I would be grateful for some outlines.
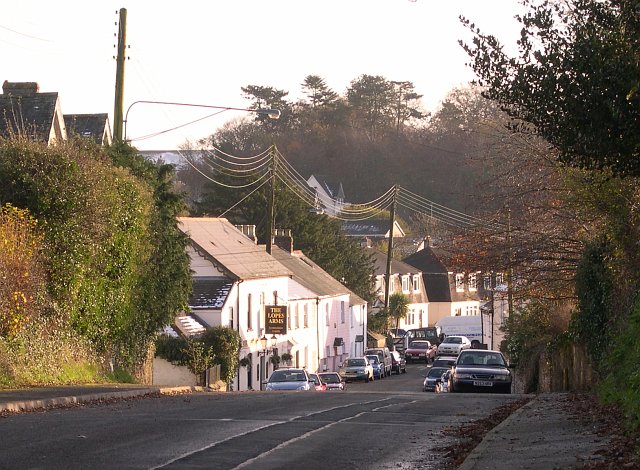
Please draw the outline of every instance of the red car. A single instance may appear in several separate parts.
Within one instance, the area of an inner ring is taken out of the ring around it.
[[[424,361],[426,363],[432,362],[436,355],[437,347],[433,345],[427,340],[413,340],[405,351],[405,356],[406,362]]]
[[[327,385],[322,380],[319,376],[319,375],[314,373],[310,373],[309,375],[310,379],[314,382],[315,390],[318,391],[326,391]]]

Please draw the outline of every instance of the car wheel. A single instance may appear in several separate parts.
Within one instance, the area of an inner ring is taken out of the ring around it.
[[[407,372],[405,367],[403,370],[402,368],[402,373],[406,373]]]

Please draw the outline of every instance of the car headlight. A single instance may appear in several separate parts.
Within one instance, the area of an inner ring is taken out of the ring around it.
[[[510,375],[496,375],[495,378],[495,380],[500,381],[510,381],[511,379]]]
[[[269,391],[273,390],[272,385],[273,384],[267,383],[266,386],[265,390]]]
[[[455,373],[454,376],[457,379],[470,379],[472,378],[472,374],[464,373]]]

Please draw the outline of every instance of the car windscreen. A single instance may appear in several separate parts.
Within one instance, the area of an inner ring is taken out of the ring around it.
[[[284,382],[303,381],[307,381],[307,378],[304,372],[288,371],[274,371],[270,377],[269,382]]]
[[[433,367],[428,371],[427,377],[439,377],[448,370],[446,368],[434,367]]]
[[[374,364],[376,364],[380,362],[378,356],[368,355],[367,354],[367,359]]]
[[[340,383],[340,377],[336,374],[321,374],[320,376],[322,380],[326,383]]]
[[[366,365],[364,360],[362,359],[350,359],[346,361],[346,366],[349,367],[360,366],[364,366]]]
[[[445,338],[444,343],[457,344],[461,344],[462,342],[462,338],[458,337],[447,337],[449,338]]]
[[[473,365],[490,366],[494,366],[505,367],[505,362],[503,356],[500,354],[495,353],[473,352],[469,352],[461,355],[458,360],[458,364],[463,365]]]

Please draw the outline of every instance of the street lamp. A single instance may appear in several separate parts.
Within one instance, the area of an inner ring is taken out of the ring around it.
[[[281,113],[279,109],[265,108],[252,109],[246,108],[241,108],[209,105],[185,103],[173,102],[138,100],[131,103],[127,109],[123,123],[124,125],[124,141],[127,141],[127,125],[129,112],[133,106],[140,103],[151,104],[156,104],[174,106],[196,107],[201,108],[218,109],[222,112],[231,110],[236,111],[252,112],[258,114],[267,116],[270,119],[276,120],[280,118]]]

